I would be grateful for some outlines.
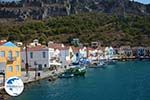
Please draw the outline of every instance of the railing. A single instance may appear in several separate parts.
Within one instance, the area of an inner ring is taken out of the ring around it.
[[[8,57],[7,61],[8,59],[8,62],[12,62],[16,60],[16,57]]]

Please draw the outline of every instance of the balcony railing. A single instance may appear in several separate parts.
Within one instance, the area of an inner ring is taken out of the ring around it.
[[[16,61],[16,57],[8,57],[7,61],[10,62]]]

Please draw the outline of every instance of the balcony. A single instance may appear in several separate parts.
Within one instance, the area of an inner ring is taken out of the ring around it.
[[[16,61],[16,57],[8,57],[7,60],[9,62],[11,62]]]

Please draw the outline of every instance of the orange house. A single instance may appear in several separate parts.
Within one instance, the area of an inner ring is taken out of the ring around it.
[[[20,48],[15,45],[11,42],[7,42],[3,44],[1,42],[0,49],[0,70],[1,74],[2,72],[6,75],[5,76],[6,79],[10,77],[15,76],[21,77],[21,59],[20,52]]]

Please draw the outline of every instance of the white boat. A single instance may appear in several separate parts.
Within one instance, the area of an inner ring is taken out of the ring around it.
[[[97,65],[99,67],[101,67],[105,65],[105,62],[104,61],[100,61]]]

